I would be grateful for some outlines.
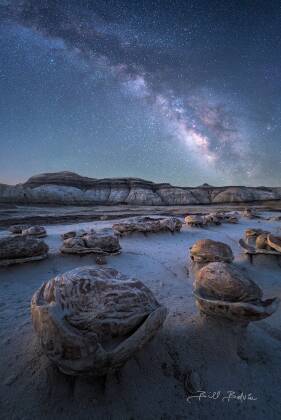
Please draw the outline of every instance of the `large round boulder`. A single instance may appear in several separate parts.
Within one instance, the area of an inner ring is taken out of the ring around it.
[[[33,296],[31,307],[33,325],[40,339],[42,347],[47,356],[63,372],[70,375],[103,375],[120,367],[153,337],[164,322],[166,315],[166,309],[159,305],[151,291],[140,281],[126,276],[114,269],[110,268],[80,267],[56,277],[43,284]]]
[[[262,293],[259,287],[240,270],[236,266],[220,262],[215,262],[206,265],[197,273],[194,285],[196,290],[203,296],[207,298],[234,302],[241,301],[253,301],[262,298]]]
[[[277,309],[279,302],[279,298],[274,298],[263,301],[261,289],[240,269],[234,265],[221,262],[214,262],[206,265],[196,274],[196,279],[194,283],[195,288],[194,292],[199,310],[208,316],[223,318],[240,323],[247,324],[251,321],[256,321],[268,317]]]

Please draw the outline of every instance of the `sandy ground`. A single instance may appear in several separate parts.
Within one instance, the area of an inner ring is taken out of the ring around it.
[[[225,419],[281,419],[281,326],[281,308],[270,318],[250,325],[238,351],[235,339],[228,326],[206,321],[198,314],[192,292],[192,278],[187,273],[186,266],[189,248],[197,239],[206,238],[220,240],[229,244],[235,254],[237,264],[245,268],[264,291],[265,296],[281,296],[281,267],[276,263],[261,262],[251,266],[241,254],[238,241],[247,227],[258,227],[281,233],[281,223],[242,219],[238,225],[224,225],[202,229],[184,227],[179,234],[169,234],[134,235],[121,239],[122,254],[108,258],[108,265],[142,280],[154,293],[158,300],[168,308],[169,313],[163,328],[156,337],[118,372],[105,378],[95,379],[72,378],[60,374],[50,363],[42,352],[32,328],[30,316],[30,300],[36,289],[45,281],[55,275],[79,266],[95,264],[92,256],[76,257],[59,255],[60,234],[73,228],[111,226],[112,221],[47,226],[48,235],[46,239],[51,251],[50,257],[44,261],[0,269],[0,419],[73,419],[138,420]],[[218,398],[193,398],[188,401],[187,397],[199,390],[217,394]],[[252,394],[253,399],[242,400],[222,398],[229,396],[229,391],[234,391],[237,396],[241,394]],[[0,237],[8,232],[0,231]]]
[[[105,206],[100,205],[90,206],[76,206],[26,205],[15,205],[0,203],[0,228],[6,228],[13,224],[60,224],[75,223],[104,220],[105,218],[108,220],[133,216],[150,214],[159,215],[172,215],[183,216],[187,214],[208,213],[214,211],[225,211],[242,210],[246,207],[250,206],[265,212],[268,211],[281,212],[281,200],[277,201],[243,203],[200,205],[154,206],[119,205]]]

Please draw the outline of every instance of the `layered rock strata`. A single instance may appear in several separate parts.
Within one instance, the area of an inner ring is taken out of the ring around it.
[[[214,187],[207,185],[196,187],[176,187],[166,183],[156,183],[136,178],[119,178],[95,179],[86,177],[70,172],[60,172],[42,174],[31,177],[27,182],[13,186],[0,184],[0,203],[52,204],[71,205],[86,205],[99,204],[108,205],[119,204],[142,205],[153,205],[157,206],[170,205],[207,204],[218,203],[238,203],[277,200],[281,200],[281,188],[251,187],[236,186],[226,187]]]

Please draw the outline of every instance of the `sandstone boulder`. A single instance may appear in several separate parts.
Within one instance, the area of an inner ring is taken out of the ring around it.
[[[119,368],[152,338],[162,326],[166,316],[166,309],[159,305],[152,293],[145,285],[138,280],[130,278],[111,268],[81,267],[58,276],[43,284],[33,296],[31,307],[32,319],[35,330],[39,337],[43,350],[51,361],[63,372],[70,375],[91,375],[95,376],[104,375]]]
[[[193,227],[202,227],[207,224],[205,223],[208,222],[204,217],[205,216],[199,215],[187,215],[184,220],[187,225]]]
[[[97,232],[92,230],[89,232],[82,233],[76,232],[74,236],[69,236],[69,232],[67,238],[63,240],[63,244],[61,248],[61,253],[72,254],[91,254],[89,253],[97,254],[110,255],[119,254],[121,250],[118,237],[114,234],[110,234],[107,232]]]
[[[149,233],[168,232],[177,232],[181,230],[182,224],[180,220],[174,217],[160,218],[140,217],[130,219],[126,222],[120,222],[113,225],[112,227],[114,231],[121,235],[128,234],[136,232]]]
[[[196,262],[206,264],[212,262],[224,262],[231,263],[234,259],[234,257],[231,248],[226,244],[222,242],[216,241],[209,239],[202,239],[195,242],[193,246],[190,249],[190,257],[192,262]]]
[[[34,238],[21,236],[16,236],[14,237],[6,237],[0,239],[0,266],[4,266],[31,261],[39,260],[47,257],[48,251],[48,246],[44,242]]]
[[[223,262],[214,262],[206,265],[197,273],[194,285],[195,288],[194,293],[199,310],[208,316],[215,317],[224,318],[237,323],[242,323],[247,325],[250,321],[256,321],[266,318],[276,311],[280,300],[276,298],[269,299],[262,301],[262,291],[242,270],[232,264],[228,264]]]

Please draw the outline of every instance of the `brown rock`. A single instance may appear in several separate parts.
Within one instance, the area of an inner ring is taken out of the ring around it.
[[[195,242],[193,246],[190,249],[190,257],[193,262],[197,262],[206,264],[210,262],[214,262],[218,261],[223,262],[227,262],[229,263],[233,261],[234,257],[231,248],[226,244],[218,241],[214,241],[209,239],[203,239]]]
[[[164,322],[166,315],[166,310],[158,304],[151,291],[139,281],[128,277],[111,268],[81,267],[58,276],[43,284],[32,298],[31,311],[34,328],[39,337],[44,351],[50,360],[63,372],[70,375],[103,375],[120,367],[153,337]]]
[[[199,215],[189,215],[184,218],[186,224],[192,227],[203,227],[206,223],[203,216]]]
[[[256,321],[266,318],[276,311],[279,303],[279,298],[266,299],[265,301],[261,300],[262,296],[262,290],[240,270],[233,265],[220,262],[215,262],[207,265],[200,270],[197,274],[195,282],[195,290],[194,292],[199,310],[208,316],[223,318],[239,323],[247,324],[251,321]]]

